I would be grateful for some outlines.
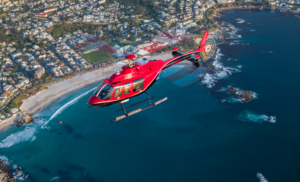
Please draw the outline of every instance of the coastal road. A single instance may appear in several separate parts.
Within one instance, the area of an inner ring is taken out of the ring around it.
[[[6,107],[1,109],[0,112],[7,110],[13,101],[20,95],[25,91],[22,91],[20,92],[16,95],[14,96],[12,100],[10,100],[8,104],[7,103]]]

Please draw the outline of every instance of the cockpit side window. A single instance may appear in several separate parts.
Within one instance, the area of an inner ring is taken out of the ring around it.
[[[144,86],[144,79],[142,78],[138,79],[133,81],[133,92],[136,92],[142,90]]]
[[[101,87],[106,83],[102,80],[95,90],[94,93],[95,96],[98,92],[100,88],[101,90]]]
[[[112,98],[117,98],[121,96],[122,90],[122,85],[118,86],[116,86],[115,89],[114,97]]]
[[[130,93],[131,85],[131,83],[127,82],[129,83],[125,83],[124,86],[124,95],[126,95]]]
[[[106,86],[105,84],[99,93],[98,93],[97,97],[101,99],[102,100],[107,100],[111,99],[111,98],[114,88],[112,85],[108,84],[106,84]]]

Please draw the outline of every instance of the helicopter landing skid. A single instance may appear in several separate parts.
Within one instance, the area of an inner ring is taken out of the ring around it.
[[[159,104],[167,100],[167,97],[164,98],[153,103],[152,103],[151,99],[155,97],[151,97],[145,92],[144,92],[148,97],[148,99],[141,101],[126,107],[125,108],[121,102],[117,102],[121,105],[122,109],[118,110],[117,111],[117,112],[123,110],[124,115],[121,115],[115,118],[115,120],[111,120],[111,122],[115,122],[125,118],[129,116],[133,115],[139,112],[143,111]],[[142,109],[140,108],[132,111],[128,113],[127,114],[125,109],[126,109],[141,103],[146,101],[149,100],[150,104],[151,105],[147,107]]]

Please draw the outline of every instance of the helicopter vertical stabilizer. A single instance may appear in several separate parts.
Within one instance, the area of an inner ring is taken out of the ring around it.
[[[205,44],[208,37],[209,32],[210,31],[206,30],[200,43],[199,46],[200,51],[205,51]]]

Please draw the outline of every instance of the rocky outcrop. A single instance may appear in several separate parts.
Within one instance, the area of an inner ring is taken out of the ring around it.
[[[11,166],[7,165],[6,161],[5,160],[1,160],[0,158],[0,182],[16,182],[16,180],[13,175],[13,173],[11,169]]]
[[[19,126],[20,126],[27,123],[33,122],[34,120],[31,115],[27,114],[24,110],[23,112],[18,113],[14,119],[14,125]]]
[[[239,90],[234,87],[229,87],[227,90],[228,92],[236,98],[238,99],[242,99],[243,101],[248,102],[252,100],[253,98],[253,92],[244,90]]]
[[[6,160],[7,159],[1,159],[0,157],[0,182],[10,182],[23,181],[27,180],[28,177],[29,176],[24,174],[22,168],[18,166],[17,167],[13,167],[15,166],[9,164]]]

